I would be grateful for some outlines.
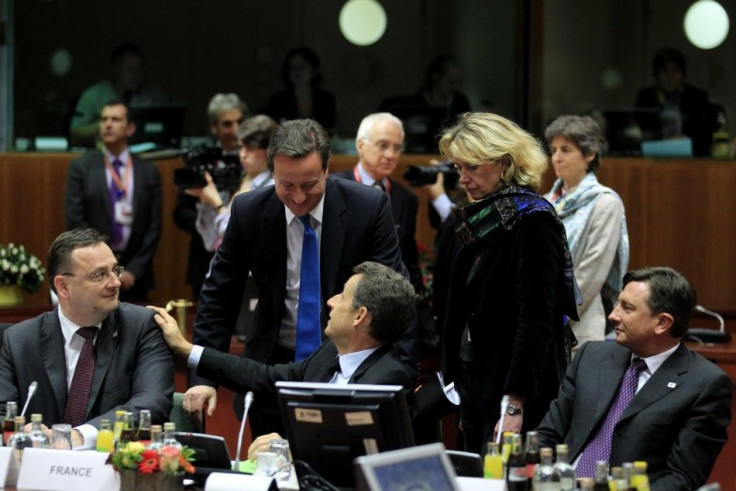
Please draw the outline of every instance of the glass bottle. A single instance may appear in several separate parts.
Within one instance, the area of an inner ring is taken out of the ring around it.
[[[24,449],[33,446],[32,440],[29,435],[25,433],[24,429],[25,423],[25,416],[15,416],[15,432],[10,437],[8,441],[8,446],[12,448],[13,454],[16,460],[19,464],[21,463]]]
[[[524,456],[526,463],[528,487],[531,488],[531,484],[535,473],[535,468],[540,462],[540,451],[539,434],[535,431],[527,431],[526,438]]]
[[[526,468],[526,462],[520,434],[515,434],[511,437],[510,450],[507,465],[507,487],[508,491],[528,491],[528,486]]]
[[[97,452],[103,452],[110,453],[114,451],[114,434],[111,428],[111,423],[109,419],[102,419],[100,422],[100,426],[97,437],[96,448]]]
[[[553,460],[553,449],[546,447],[539,449],[540,463],[535,465],[532,480],[532,489],[536,491],[556,491],[560,490],[559,476],[556,475],[554,471]]]
[[[32,427],[29,435],[31,439],[33,447],[42,448],[50,448],[50,441],[48,435],[43,431],[42,424],[42,415],[39,413],[33,413],[31,416]]]
[[[647,462],[643,461],[636,461],[633,463],[633,467],[631,479],[631,483],[636,490],[637,491],[649,491],[650,487],[647,472]]]
[[[123,430],[125,427],[125,416],[126,410],[115,410],[115,420],[113,429],[114,439],[116,444],[120,442]]]
[[[181,450],[182,446],[176,439],[174,435],[175,431],[176,431],[174,422],[165,422],[163,426],[163,438],[162,447],[173,446]]]
[[[487,448],[487,452],[484,458],[484,478],[491,479],[504,479],[504,469],[503,460],[499,450],[499,445],[495,442],[488,442]]]
[[[151,425],[151,439],[150,443],[146,446],[147,449],[159,451],[163,445],[163,436],[164,436],[161,425]]]
[[[2,438],[3,444],[7,446],[9,438],[14,434],[15,424],[15,418],[17,415],[17,402],[11,401],[6,403],[6,408],[5,419],[3,425],[3,436]]]
[[[594,491],[595,489],[595,481],[593,478],[585,477],[584,478],[580,478],[578,479],[579,489],[581,491]]]
[[[596,466],[594,480],[595,485],[594,486],[594,491],[609,491],[608,476],[608,461],[597,461]]]
[[[556,447],[556,462],[554,465],[554,472],[559,477],[560,487],[560,491],[571,491],[575,489],[575,470],[569,462],[569,452],[567,444],[558,444]]]
[[[512,446],[512,440],[514,433],[507,431],[508,432],[503,432],[502,437],[502,442],[501,453],[503,462],[505,467],[507,465],[508,459],[511,452]]]
[[[139,422],[137,435],[137,439],[142,442],[146,445],[150,442],[151,438],[151,415],[150,410],[141,410],[139,414]]]
[[[133,412],[126,411],[124,415],[124,426],[122,430],[121,435],[120,441],[123,443],[131,442],[132,441],[136,441],[137,437],[137,432],[136,432],[134,416]]]
[[[629,487],[629,483],[627,478],[625,477],[624,468],[620,466],[615,466],[610,468],[611,478],[613,482],[614,489],[617,491],[628,491]]]

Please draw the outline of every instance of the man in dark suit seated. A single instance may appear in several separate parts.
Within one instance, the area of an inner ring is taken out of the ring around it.
[[[154,286],[153,261],[160,235],[162,199],[160,173],[154,164],[132,156],[128,147],[128,141],[135,131],[135,124],[129,119],[130,111],[123,101],[111,101],[103,106],[99,128],[100,140],[104,146],[99,150],[94,150],[71,162],[66,193],[66,225],[68,230],[91,227],[110,238],[108,243],[119,263],[126,268],[120,280],[120,298],[127,301],[146,301],[147,291]]]
[[[617,305],[609,317],[615,324],[616,343],[606,341],[585,343],[576,355],[564,379],[557,398],[537,430],[543,447],[553,447],[558,443],[567,443],[578,477],[592,477],[596,460],[607,460],[612,467],[639,460],[648,461],[648,472],[652,490],[693,490],[705,483],[720,451],[727,439],[726,429],[729,423],[732,385],[730,378],[716,365],[690,350],[682,343],[696,299],[693,287],[685,277],[670,268],[657,267],[633,271],[626,274]]]
[[[181,333],[175,320],[161,308],[148,307],[158,313],[154,318],[163,331],[167,343],[175,354],[188,360],[188,364],[199,375],[223,384],[227,388],[239,392],[254,391],[257,398],[275,406],[275,382],[280,381],[300,381],[334,383],[343,385],[349,383],[402,385],[409,392],[416,382],[406,371],[398,354],[392,346],[404,333],[414,314],[415,295],[412,286],[403,276],[387,267],[374,262],[364,262],[353,269],[354,273],[345,284],[343,291],[326,301],[331,313],[324,333],[329,339],[306,359],[285,364],[267,365],[245,358],[189,343]],[[208,385],[185,393],[185,403],[192,397],[203,397],[208,406],[208,415],[213,416],[216,405],[216,390]]]
[[[368,115],[362,121],[357,132],[356,145],[360,160],[353,169],[333,174],[337,177],[352,180],[378,189],[386,193],[389,198],[403,261],[409,271],[411,281],[418,293],[424,288],[418,262],[418,252],[415,238],[418,199],[415,194],[390,177],[397,165],[402,151],[405,136],[402,121],[391,114],[386,112]]]
[[[351,275],[354,267],[363,261],[376,261],[404,274],[406,270],[402,262],[388,197],[376,189],[329,176],[330,140],[326,131],[315,120],[303,119],[284,122],[272,136],[267,151],[268,164],[275,182],[274,186],[255,190],[236,196],[231,205],[231,217],[201,292],[193,336],[194,344],[227,352],[241,306],[245,284],[250,271],[258,290],[258,303],[246,335],[244,356],[262,363],[274,364],[305,359],[321,345],[323,327],[327,322],[326,300],[334,296]],[[255,401],[250,414],[250,423],[254,433],[259,434],[280,430],[282,425],[278,410]],[[416,346],[416,325],[413,321],[397,344],[402,362],[409,376],[415,379],[418,374]],[[205,397],[190,397],[185,403],[185,409],[195,411],[201,410]],[[216,383],[193,373],[192,386],[208,385],[215,388]],[[242,398],[236,397],[236,413],[242,414]]]
[[[58,297],[60,305],[52,311],[14,325],[5,331],[0,356],[0,402],[17,401],[21,407],[29,397],[28,390],[32,382],[37,383],[37,391],[28,404],[27,414],[42,413],[45,426],[67,422],[74,427],[72,442],[75,447],[94,448],[100,421],[105,418],[114,421],[115,410],[137,411],[150,409],[153,423],[167,421],[171,409],[174,386],[174,370],[173,357],[153,319],[153,313],[144,308],[119,302],[118,297],[123,270],[105,241],[105,237],[92,229],[78,229],[62,233],[53,243],[48,253],[47,268],[51,287]]]

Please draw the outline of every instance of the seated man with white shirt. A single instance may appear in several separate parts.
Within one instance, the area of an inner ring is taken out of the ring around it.
[[[182,335],[175,320],[161,308],[148,307],[156,312],[155,320],[162,329],[166,341],[176,356],[187,357],[189,366],[196,369],[198,375],[217,382],[234,391],[241,392],[254,391],[256,399],[275,398],[275,382],[280,381],[326,382],[345,385],[349,383],[401,385],[408,391],[413,389],[413,380],[407,373],[393,345],[404,333],[414,313],[415,294],[412,286],[404,276],[385,266],[374,262],[363,262],[353,269],[354,275],[345,283],[343,291],[328,300],[330,312],[325,334],[328,338],[310,357],[300,361],[274,365],[266,365],[250,359],[191,344]],[[185,395],[185,408],[192,397],[204,397],[195,405],[201,408],[204,401],[208,406],[207,415],[213,416],[216,403],[216,390],[209,386],[192,387]]]
[[[118,298],[124,268],[119,265],[104,236],[92,229],[75,229],[61,234],[53,243],[48,253],[47,266],[49,282],[60,302],[56,309],[12,326],[5,331],[0,356],[0,402],[16,401],[21,408],[31,396],[26,414],[41,413],[47,428],[60,422],[73,425],[72,441],[73,447],[94,448],[100,421],[105,418],[114,421],[116,410],[136,412],[145,409],[150,410],[153,424],[167,421],[171,410],[174,387],[174,360],[152,318],[153,314],[144,308],[120,302]],[[29,396],[29,388],[32,382],[37,384],[35,395]]]

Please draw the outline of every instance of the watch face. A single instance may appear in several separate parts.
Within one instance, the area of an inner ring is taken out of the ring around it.
[[[507,409],[507,413],[510,415],[516,415],[521,413],[522,412],[521,409],[513,405],[509,405]]]

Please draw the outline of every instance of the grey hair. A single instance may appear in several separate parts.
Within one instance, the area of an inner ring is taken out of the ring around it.
[[[235,109],[239,109],[243,112],[244,116],[248,109],[246,104],[234,93],[218,93],[209,101],[207,112],[210,124],[215,126],[218,122],[220,114],[223,112]]]
[[[380,112],[378,113],[374,113],[364,117],[359,126],[356,137],[356,146],[361,139],[366,139],[370,138],[370,134],[376,124],[382,121],[389,121],[397,125],[400,129],[403,141],[405,135],[403,123],[399,118],[392,114],[387,112]]]
[[[601,129],[598,123],[591,116],[562,115],[555,119],[545,130],[545,138],[549,145],[556,136],[562,136],[574,142],[578,147],[584,156],[595,155],[594,159],[589,163],[588,172],[593,172],[600,166],[601,160],[601,154],[604,141]]]
[[[384,344],[390,344],[401,338],[405,331],[415,312],[416,296],[414,288],[411,284],[403,275],[384,265],[374,262],[367,261],[358,265],[353,269],[353,273],[361,275],[354,292],[353,309],[365,307],[372,315],[370,336]]]

